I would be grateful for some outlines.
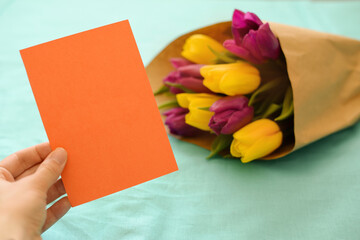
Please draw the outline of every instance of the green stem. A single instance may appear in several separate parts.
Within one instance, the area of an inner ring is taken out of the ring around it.
[[[215,62],[224,63],[235,63],[236,61],[236,59],[232,58],[230,54],[231,53],[226,52],[222,53],[216,51],[212,48],[209,45],[208,47],[213,54],[217,57],[217,61]]]
[[[230,135],[221,134],[217,136],[213,142],[211,148],[211,152],[207,157],[207,159],[209,159],[217,154],[226,148],[227,148],[230,146],[233,139],[233,137],[230,133]]]
[[[280,78],[276,78],[266,83],[256,90],[251,96],[249,100],[249,101],[248,105],[251,106],[256,102],[256,99],[260,94],[270,90],[274,88],[280,84],[280,82],[281,78],[279,77]]]
[[[169,88],[167,86],[163,85],[158,89],[158,90],[154,92],[154,96],[156,96],[169,91]]]
[[[291,86],[289,86],[286,92],[283,102],[282,111],[280,115],[276,118],[275,117],[275,121],[280,121],[284,120],[293,114],[294,110],[293,99],[292,89]]]
[[[195,92],[191,90],[186,88],[180,84],[167,82],[166,84],[170,86],[178,88],[182,90],[187,93],[193,93]]]
[[[176,107],[180,107],[177,101],[175,100],[173,101],[171,101],[163,104],[159,106],[158,107],[159,111],[160,109],[171,108]]]

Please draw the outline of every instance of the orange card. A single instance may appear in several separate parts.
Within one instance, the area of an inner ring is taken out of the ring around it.
[[[128,21],[126,20],[69,36],[21,50],[21,54],[38,108],[52,149],[63,146],[68,152],[68,162],[62,174],[62,178],[72,206],[76,206],[153,179],[177,170],[177,165],[164,127],[134,38]]]

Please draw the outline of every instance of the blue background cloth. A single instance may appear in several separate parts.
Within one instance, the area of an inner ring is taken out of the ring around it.
[[[360,231],[360,123],[325,138],[293,153],[286,157],[275,161],[259,161],[244,165],[240,161],[218,158],[206,160],[207,150],[169,137],[179,167],[179,171],[95,201],[71,209],[67,215],[43,235],[43,239],[176,239],[277,239],[360,239]],[[0,0],[0,159],[18,150],[48,140],[43,127],[18,50],[37,44],[125,19],[129,19],[145,65],[163,48],[178,36],[192,30],[221,21],[231,20],[233,8],[257,13],[261,19],[313,29],[360,39],[360,3],[353,1],[338,2],[280,1],[96,1],[82,0],[30,1]]]

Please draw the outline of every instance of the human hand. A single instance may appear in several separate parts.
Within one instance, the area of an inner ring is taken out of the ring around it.
[[[66,193],[62,180],[58,179],[65,166],[67,158],[67,154],[64,149],[58,148],[52,152],[49,143],[43,143],[38,145],[22,150],[11,155],[0,161],[0,240],[5,239],[41,239],[41,233],[45,231],[64,215],[71,207],[67,197],[63,197],[48,209],[46,209],[47,204],[55,200]]]

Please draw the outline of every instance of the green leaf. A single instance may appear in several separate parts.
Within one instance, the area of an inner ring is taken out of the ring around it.
[[[187,93],[193,93],[195,92],[186,88],[180,84],[174,83],[166,82],[167,85],[178,88],[182,90]]]
[[[222,53],[215,51],[212,47],[208,46],[208,47],[213,54],[217,57],[217,62],[229,63],[233,63],[236,62],[236,59],[235,59],[229,56],[232,56],[226,52]]]
[[[165,91],[164,96],[170,97],[174,97],[176,94],[173,93],[169,91],[170,92],[166,92]]]
[[[249,104],[247,105],[251,106],[256,102],[259,95],[276,87],[280,84],[280,79],[275,79],[273,80],[268,82],[263,85],[254,92],[251,96],[249,100]]]
[[[264,115],[266,111],[270,108],[271,104],[274,104],[276,96],[276,94],[268,94],[263,97],[262,98],[260,102],[253,106],[255,111],[255,115],[259,117],[257,118],[263,118]]]
[[[223,158],[232,159],[238,159],[230,154],[227,154],[223,156]]]
[[[294,108],[293,101],[293,97],[292,90],[291,86],[289,86],[286,92],[283,103],[282,110],[281,114],[276,118],[275,117],[275,121],[279,121],[284,120],[293,114]]]
[[[169,108],[180,107],[177,101],[175,100],[173,101],[171,101],[163,104],[159,106],[158,105],[158,109],[164,109]]]
[[[228,57],[233,58],[231,59],[239,60],[239,57],[232,53],[228,51],[227,50],[224,54]]]
[[[276,104],[272,103],[271,103],[269,107],[267,108],[262,117],[262,118],[266,118],[268,117],[277,111],[281,109],[281,105]]]
[[[169,91],[169,88],[167,86],[163,85],[158,89],[158,90],[154,92],[154,96],[156,96]]]
[[[209,159],[220,152],[226,148],[230,146],[233,139],[233,137],[230,133],[230,135],[228,135],[221,134],[217,136],[213,142],[211,147],[211,151],[207,158],[208,159]]]

